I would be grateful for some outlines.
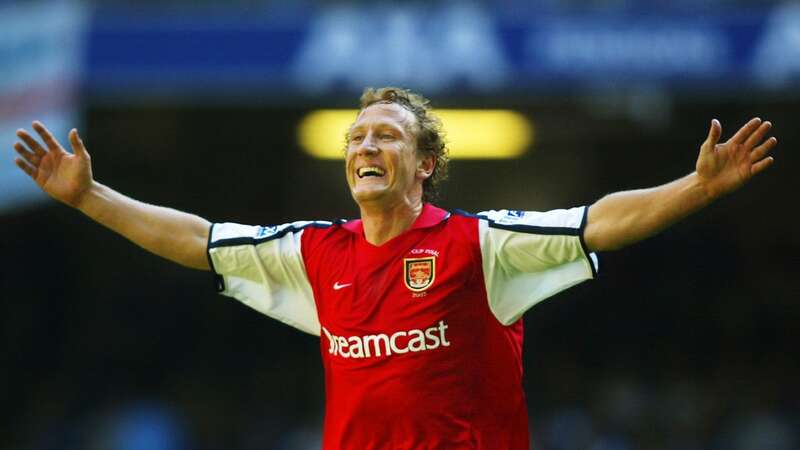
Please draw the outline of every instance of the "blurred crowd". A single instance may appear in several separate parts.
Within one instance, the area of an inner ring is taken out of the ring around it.
[[[536,394],[531,391],[531,430],[533,449],[540,450],[795,450],[800,444],[800,426],[796,405],[791,403],[797,399],[796,380],[788,375],[776,383],[774,378],[764,382],[757,370],[738,372],[742,368],[723,367],[724,377],[700,381],[676,374],[660,382],[645,382],[628,374],[609,378],[585,380],[569,387],[581,391],[591,392],[589,403],[558,400],[537,402]],[[220,408],[218,415],[199,420],[197,416],[214,409],[214,404],[192,409],[191,403],[165,400],[174,397],[173,392],[156,399],[137,399],[85,415],[72,416],[62,422],[53,423],[24,448],[31,450],[185,450],[204,449],[273,450],[319,450],[321,443],[321,409],[307,412],[305,417],[285,415],[275,410],[270,412],[242,411],[228,415]],[[247,394],[230,388],[227,392],[233,399]],[[200,422],[214,428],[213,432],[197,429]],[[208,441],[203,436],[216,435],[215,439]],[[564,389],[563,380],[555,390]]]

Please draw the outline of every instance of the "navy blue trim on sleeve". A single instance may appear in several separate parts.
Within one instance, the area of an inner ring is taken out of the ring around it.
[[[296,232],[308,227],[321,228],[326,228],[346,222],[340,219],[333,222],[321,221],[314,221],[302,226],[297,226],[291,225],[279,231],[269,233],[269,227],[261,227],[262,230],[267,232],[264,236],[256,237],[240,237],[224,239],[214,242],[209,242],[209,249],[211,248],[246,245],[257,245],[272,240],[281,238],[291,232]]]
[[[579,238],[582,249],[589,263],[591,270],[592,274],[592,278],[597,278],[598,274],[593,261],[591,257],[591,253],[587,246],[584,238],[584,234],[588,221],[588,211],[590,206],[585,206],[579,230]]]
[[[579,234],[579,229],[566,227],[547,227],[519,224],[511,225],[499,224],[487,219],[489,223],[489,227],[511,231],[520,232],[531,234],[554,235],[564,235],[575,236]]]
[[[580,224],[578,228],[566,227],[551,227],[521,224],[499,224],[487,217],[482,215],[469,213],[458,209],[454,210],[455,213],[461,215],[487,221],[489,227],[511,231],[533,234],[578,236],[581,248],[590,267],[593,278],[597,278],[598,274],[589,250],[584,239],[584,231],[586,227],[588,219],[588,212],[589,206],[585,206]]]
[[[214,266],[213,261],[210,254],[211,245],[211,241],[215,224],[213,222],[209,228],[207,244],[206,255],[208,259],[209,266],[213,272],[214,278],[215,287],[218,292],[223,292],[225,289],[224,278],[219,274],[217,272]]]
[[[552,227],[521,224],[500,224],[486,216],[468,213],[457,209],[454,212],[460,215],[479,219],[487,221],[489,227],[494,228],[531,234],[554,235],[563,235],[576,236],[580,234],[582,228],[560,227]]]

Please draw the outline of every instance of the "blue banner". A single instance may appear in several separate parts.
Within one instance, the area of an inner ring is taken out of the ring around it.
[[[552,15],[500,19],[477,5],[450,5],[446,7],[403,6],[389,7],[342,6],[326,8],[313,15],[280,17],[215,14],[144,17],[105,12],[96,16],[90,42],[87,87],[93,92],[123,94],[137,88],[156,93],[182,91],[211,96],[254,91],[306,94],[330,93],[335,90],[360,91],[363,86],[390,84],[419,88],[427,92],[454,91],[469,93],[491,93],[522,89],[543,90],[555,87],[567,89],[629,83],[656,83],[675,88],[710,88],[727,85],[782,88],[800,80],[800,6],[788,5],[748,14],[696,15],[599,14],[578,16]]]

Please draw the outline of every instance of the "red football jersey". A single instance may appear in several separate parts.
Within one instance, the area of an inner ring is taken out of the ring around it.
[[[326,383],[326,409],[323,442],[324,449],[447,449],[528,450],[528,422],[522,383],[522,313],[541,300],[595,275],[596,258],[586,252],[582,240],[586,207],[542,213],[499,210],[473,215],[447,212],[427,204],[410,230],[378,247],[365,241],[361,221],[298,222],[268,228],[231,224],[214,224],[209,241],[209,256],[223,292],[264,313],[307,332],[319,335]]]

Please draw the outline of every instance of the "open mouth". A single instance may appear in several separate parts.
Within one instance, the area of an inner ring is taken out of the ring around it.
[[[357,175],[359,178],[372,177],[381,177],[385,175],[385,171],[381,168],[373,166],[368,166],[366,167],[362,167],[357,170]]]

